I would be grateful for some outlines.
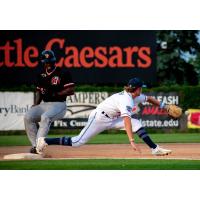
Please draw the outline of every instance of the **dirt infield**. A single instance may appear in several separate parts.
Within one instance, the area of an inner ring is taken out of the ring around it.
[[[136,158],[141,159],[183,159],[200,160],[200,144],[195,143],[191,144],[165,144],[159,145],[163,147],[171,149],[173,153],[167,156],[153,156],[147,146],[143,144],[138,144],[142,151],[142,155],[134,151],[129,144],[114,144],[92,145],[85,145],[81,147],[77,148],[58,146],[48,146],[45,152],[45,158],[52,159],[65,159],[78,158],[85,159],[87,158],[92,159],[111,158],[116,159],[121,158],[128,159],[132,159]],[[20,153],[24,153],[29,151],[30,147],[26,146],[17,146],[13,147],[0,147],[0,160],[3,160],[4,155]]]

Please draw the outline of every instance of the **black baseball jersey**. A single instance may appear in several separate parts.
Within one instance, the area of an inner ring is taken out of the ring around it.
[[[37,90],[39,90],[42,96],[42,100],[45,102],[59,102],[66,101],[66,97],[57,95],[55,94],[57,93],[68,87],[73,84],[71,76],[69,72],[67,71],[61,70],[61,68],[57,67],[52,72],[52,73],[47,74],[46,72],[39,74],[38,79],[37,86]]]

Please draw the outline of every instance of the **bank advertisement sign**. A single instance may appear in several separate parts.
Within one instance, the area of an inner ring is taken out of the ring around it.
[[[26,93],[20,92],[0,92],[0,130],[23,130],[25,129],[24,124],[24,116],[29,109],[30,109],[33,104],[33,93],[31,92]]]

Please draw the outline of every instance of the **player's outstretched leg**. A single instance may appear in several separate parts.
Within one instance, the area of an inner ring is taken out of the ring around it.
[[[167,155],[171,153],[173,151],[159,147],[159,145],[155,144],[151,139],[145,129],[143,127],[141,128],[137,131],[136,132],[141,139],[152,149],[152,154],[155,155],[159,156],[162,155]]]
[[[77,147],[81,146],[85,144],[93,137],[99,133],[105,130],[106,128],[105,124],[100,121],[100,122],[97,120],[95,120],[96,114],[96,112],[92,113],[91,114],[87,124],[81,131],[79,135],[71,137],[65,136],[66,137],[54,138],[46,138],[42,137],[38,138],[37,143],[37,150],[40,152],[42,152],[44,148],[48,145],[60,145]]]
[[[63,136],[65,137],[55,138],[46,138],[44,139],[47,144],[50,145],[61,145],[68,146],[72,146],[72,142],[71,137]]]

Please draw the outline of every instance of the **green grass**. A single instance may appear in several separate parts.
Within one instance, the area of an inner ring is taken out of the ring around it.
[[[150,134],[150,137],[157,143],[199,143],[200,141],[200,134],[198,133],[187,133],[177,134],[179,133],[174,134],[170,133],[171,134],[165,134],[161,133],[163,134]],[[95,137],[89,141],[89,144],[115,144],[128,143],[128,140],[126,134],[100,134]],[[0,146],[23,146],[30,145],[30,144],[26,135],[16,135],[10,136],[12,135],[8,135],[4,136],[0,136]],[[136,134],[135,138],[137,143],[142,143],[141,138],[140,140]],[[51,135],[48,137],[60,137],[63,135]]]
[[[200,160],[172,160],[168,159],[164,160],[148,159],[149,160],[141,159],[78,159],[70,159],[68,160],[32,160],[24,161],[26,160],[12,161],[0,161],[0,169],[5,170],[69,170],[200,170]],[[187,133],[183,134],[175,133],[165,134],[150,134],[151,138],[157,143],[196,143],[200,142],[200,133]],[[89,144],[113,144],[128,143],[128,140],[126,134],[101,134],[97,136],[90,140]],[[0,146],[5,146],[30,145],[30,144],[26,135],[8,135],[6,136],[0,136]],[[135,136],[137,143],[143,142],[136,136]],[[60,137],[63,135],[51,135],[48,137]]]
[[[129,160],[121,159],[114,160],[110,159],[90,159],[82,160],[77,159],[73,160],[45,160],[23,161],[0,161],[0,169],[3,170],[200,170],[200,160],[145,160],[141,160],[133,159]]]

